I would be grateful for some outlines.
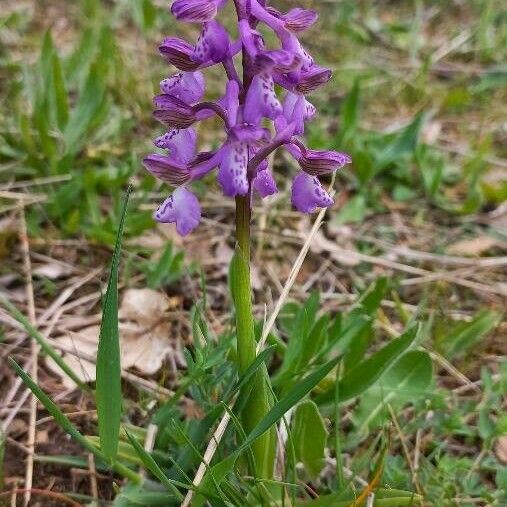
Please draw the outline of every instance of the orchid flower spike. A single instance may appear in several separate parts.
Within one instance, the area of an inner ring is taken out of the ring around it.
[[[176,188],[155,213],[154,218],[161,223],[174,223],[179,234],[187,235],[198,226],[201,216],[199,201],[190,189],[191,184],[216,169],[217,181],[226,197],[251,196],[254,191],[263,199],[278,192],[277,183],[268,163],[268,156],[282,146],[297,162],[301,170],[293,178],[291,202],[296,209],[304,213],[310,213],[333,204],[333,200],[320,183],[319,176],[331,173],[352,161],[347,154],[327,150],[320,151],[307,148],[299,138],[304,134],[305,123],[314,119],[317,110],[306,96],[331,79],[331,70],[318,65],[298,40],[298,34],[310,28],[319,18],[315,11],[295,7],[284,14],[269,5],[267,0],[234,0],[238,22],[238,40],[232,40],[226,29],[217,19],[217,15],[227,5],[227,0],[173,0],[170,10],[178,21],[200,25],[201,31],[195,44],[173,37],[166,37],[159,46],[160,54],[178,71],[160,82],[160,94],[154,97],[154,117],[169,129],[155,139],[155,146],[167,153],[149,154],[142,162],[152,175]],[[196,124],[213,116],[221,118],[225,132],[225,141],[214,152],[198,152]],[[206,84],[202,70],[215,65],[222,65],[228,80],[223,96],[214,102],[205,100]],[[264,38],[265,29],[273,31],[279,42],[279,48],[266,49]],[[236,69],[242,54],[242,80]],[[275,84],[282,88],[282,94],[277,95]],[[274,128],[265,128],[271,123]]]

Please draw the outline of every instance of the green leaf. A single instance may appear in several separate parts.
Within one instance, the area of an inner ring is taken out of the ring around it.
[[[453,328],[449,334],[444,335],[442,345],[446,356],[450,358],[458,357],[462,355],[475,345],[488,333],[497,326],[503,316],[495,311],[484,309],[475,314],[472,320],[468,322],[462,322]]]
[[[237,389],[243,388],[252,378],[259,369],[271,356],[277,347],[273,345],[266,348],[259,353],[242,376],[241,377]]]
[[[76,154],[81,148],[85,135],[101,109],[104,103],[105,91],[105,76],[99,72],[97,66],[92,66],[90,70],[89,74],[79,95],[77,103],[71,114],[64,132],[64,138],[67,154]]]
[[[404,334],[397,338],[392,340],[386,345],[376,352],[370,357],[349,370],[339,382],[339,401],[343,402],[359,395],[374,384],[375,381],[408,349],[415,339],[418,333],[419,326],[415,325],[407,329]],[[334,387],[320,396],[317,401],[320,403],[330,403],[334,402]]]
[[[419,504],[422,499],[421,495],[406,491],[401,490],[378,488],[375,492],[375,496],[374,507],[412,507]],[[314,500],[307,502],[300,501],[296,503],[296,507],[303,507],[307,506],[314,507],[352,507],[357,496],[350,493],[334,493],[336,494],[324,495]]]
[[[113,255],[109,280],[104,302],[102,321],[101,323],[96,366],[96,398],[99,432],[101,447],[105,455],[112,463],[115,459],[118,448],[122,403],[120,353],[118,319],[118,268],[123,230],[131,187],[129,187],[125,197]]]
[[[282,367],[276,378],[275,385],[281,385],[285,392],[294,382],[294,377],[307,369],[307,367],[312,361],[323,345],[325,340],[329,319],[329,315],[324,315],[315,323],[309,332],[299,336],[291,336]],[[300,315],[305,319],[307,313],[303,310]]]
[[[419,135],[425,120],[425,115],[422,113],[416,115],[410,124],[401,131],[384,149],[378,156],[375,165],[375,172],[378,173],[392,163],[408,155],[411,155],[415,151],[417,144]]]
[[[340,137],[341,137],[341,142],[340,144],[349,142],[356,132],[358,126],[359,114],[359,107],[360,89],[359,80],[356,80],[352,88],[345,98],[341,108],[341,122],[343,126]]]
[[[279,370],[274,381],[275,384],[281,383],[285,383],[292,373],[298,370],[298,367],[302,360],[302,356],[305,354],[304,350],[307,345],[312,339],[310,335],[319,340],[321,339],[320,335],[324,329],[320,325],[312,332],[319,306],[320,297],[318,292],[313,292],[307,300],[304,305],[298,308],[294,317],[288,328],[289,338],[282,365]],[[287,383],[287,388],[291,385]]]
[[[325,450],[328,434],[324,421],[316,404],[310,400],[305,400],[297,406],[294,416],[294,427],[292,435],[297,459],[303,463],[308,473],[312,479],[316,478],[322,469],[325,463]]]
[[[390,367],[372,387],[362,395],[359,407],[354,415],[354,424],[359,427],[359,433],[364,433],[382,422],[379,418],[388,403],[395,409],[410,401],[415,401],[426,393],[432,379],[432,362],[427,352],[414,350],[405,353],[394,365]]]
[[[60,60],[57,54],[54,54],[52,60],[52,82],[54,98],[54,106],[57,124],[60,130],[64,129],[67,123],[69,115],[68,97]]]

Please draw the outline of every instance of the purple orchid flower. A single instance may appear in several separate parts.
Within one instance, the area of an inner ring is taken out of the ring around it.
[[[263,199],[278,192],[276,180],[268,165],[268,156],[282,146],[301,166],[292,183],[292,204],[299,212],[310,213],[333,204],[333,200],[320,183],[318,177],[333,172],[352,161],[348,155],[333,151],[320,151],[307,148],[298,137],[304,134],[305,124],[316,116],[316,109],[306,96],[331,79],[331,70],[317,65],[298,40],[297,34],[311,27],[319,17],[314,10],[295,8],[283,13],[268,5],[266,0],[234,0],[238,21],[238,40],[232,40],[224,26],[214,18],[228,0],[174,0],[170,10],[179,21],[201,24],[201,32],[195,45],[174,37],[165,38],[158,48],[163,57],[180,71],[160,82],[160,94],[154,98],[154,117],[170,129],[155,140],[155,146],[168,153],[148,155],[143,162],[148,171],[161,180],[177,188],[155,212],[154,218],[161,223],[175,223],[178,234],[187,235],[198,225],[201,215],[198,199],[189,189],[190,184],[217,169],[217,181],[226,197],[251,196],[254,190]],[[198,152],[195,125],[212,116],[218,116],[223,122],[226,136],[222,145],[212,152]],[[223,65],[227,78],[225,94],[216,101],[205,101],[205,79],[201,70],[217,64]],[[267,49],[259,24],[273,31],[280,43],[279,48]],[[233,57],[243,54],[243,78],[239,77]],[[285,90],[283,97],[276,96],[275,84]],[[265,128],[270,121],[275,129]]]

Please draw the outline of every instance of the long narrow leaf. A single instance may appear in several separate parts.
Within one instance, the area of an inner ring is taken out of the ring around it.
[[[118,448],[120,428],[122,396],[121,389],[121,374],[118,317],[118,268],[123,231],[129,196],[131,190],[129,186],[124,202],[112,260],[110,276],[105,297],[97,355],[96,374],[96,398],[99,432],[101,448],[108,459],[114,461]]]
[[[190,486],[187,485],[178,481],[173,481],[167,477],[151,455],[143,448],[139,442],[126,431],[127,436],[131,444],[146,468],[169,490],[173,492],[176,497],[181,501],[184,497],[177,488],[178,486],[190,489]]]

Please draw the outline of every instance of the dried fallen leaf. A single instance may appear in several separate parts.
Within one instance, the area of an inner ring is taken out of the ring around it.
[[[451,255],[465,256],[474,257],[482,255],[492,248],[497,245],[497,240],[489,236],[483,235],[472,239],[462,240],[448,246],[447,253]]]
[[[180,349],[180,343],[170,339],[171,329],[171,323],[165,316],[172,303],[166,295],[150,289],[129,289],[124,293],[119,310],[120,324],[121,369],[134,367],[143,374],[152,375],[158,371],[169,356],[173,358],[177,364],[183,365],[184,361]],[[87,358],[95,358],[97,352],[100,326],[95,325],[84,328],[79,332],[59,337],[53,342],[65,351],[64,356],[67,363],[80,378],[87,382],[95,380],[95,363]],[[70,378],[66,377],[52,360],[47,359],[47,364],[49,368],[60,376],[65,386],[70,388],[74,386]]]
[[[33,269],[33,274],[53,280],[69,275],[72,271],[72,269],[63,265],[59,263],[46,263],[38,266]]]
[[[438,121],[428,121],[423,127],[421,136],[423,143],[431,145],[437,141],[442,129],[442,124]]]
[[[495,445],[495,453],[497,457],[502,463],[507,464],[507,435],[504,435],[499,437]]]

